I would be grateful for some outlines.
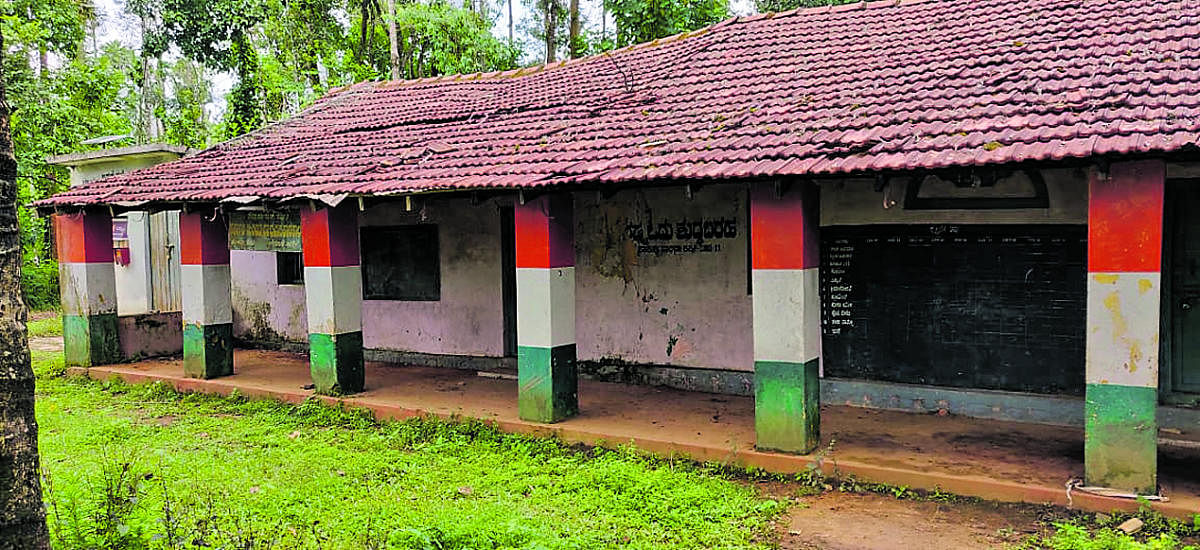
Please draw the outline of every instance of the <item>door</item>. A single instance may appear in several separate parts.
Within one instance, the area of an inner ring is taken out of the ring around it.
[[[181,311],[179,240],[179,211],[167,211],[150,214],[149,235],[151,281],[151,306],[152,311],[165,312]]]
[[[517,357],[516,317],[515,242],[514,211],[512,206],[502,206],[500,218],[501,227],[502,285],[504,357]]]
[[[1200,393],[1200,213],[1200,180],[1173,180],[1168,182],[1167,195],[1167,222],[1171,232],[1169,239],[1170,280],[1166,297],[1171,327],[1171,389],[1176,392]]]

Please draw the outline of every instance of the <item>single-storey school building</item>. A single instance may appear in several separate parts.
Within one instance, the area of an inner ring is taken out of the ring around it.
[[[1192,0],[887,0],[732,19],[707,28],[586,58],[511,71],[396,82],[365,82],[332,92],[297,116],[176,161],[91,181],[37,204],[56,220],[68,363],[85,366],[119,361],[112,218],[128,211],[180,211],[183,371],[204,379],[232,374],[234,343],[308,348],[316,391],[351,394],[364,388],[364,358],[486,370],[516,366],[520,417],[550,423],[577,414],[579,375],[754,396],[758,448],[806,453],[818,445],[821,401],[1085,426],[1087,484],[1154,494],[1159,423],[1195,422],[1200,385],[1200,218],[1190,215],[1200,207],[1200,7]]]

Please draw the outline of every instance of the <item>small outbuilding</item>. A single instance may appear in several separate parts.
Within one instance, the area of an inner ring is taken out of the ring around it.
[[[578,413],[578,376],[754,396],[758,448],[807,453],[819,443],[820,402],[1084,426],[1087,484],[1154,494],[1159,424],[1194,429],[1200,420],[1200,217],[1200,40],[1200,7],[1192,0],[889,0],[731,19],[708,28],[595,56],[507,72],[359,84],[332,92],[295,117],[175,161],[88,182],[37,204],[56,219],[70,362],[84,367],[123,360],[116,348],[112,214],[180,210],[183,368],[190,377],[231,375],[234,344],[307,348],[318,393],[362,391],[366,359],[484,370],[517,368],[520,416],[552,423]]]

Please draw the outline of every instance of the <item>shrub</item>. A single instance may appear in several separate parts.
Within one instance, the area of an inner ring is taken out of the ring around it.
[[[22,282],[24,298],[28,307],[33,310],[43,310],[57,308],[59,303],[58,263],[52,260],[39,261],[28,259],[22,264]]]

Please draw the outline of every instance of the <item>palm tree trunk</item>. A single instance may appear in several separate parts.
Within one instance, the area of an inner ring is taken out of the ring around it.
[[[389,39],[390,57],[390,78],[394,81],[400,80],[400,69],[399,50],[397,33],[396,18],[395,0],[387,0],[386,7],[387,9],[386,20]]]
[[[3,36],[0,34],[0,313],[0,428],[0,549],[49,549],[49,536],[45,521],[41,489],[34,398],[35,379],[31,368],[25,326],[27,313],[21,292],[21,253],[17,212],[16,166],[9,126],[10,108],[6,100],[2,72],[4,51]]]
[[[573,58],[581,57],[583,50],[580,34],[580,21],[579,0],[570,0],[569,7],[569,40],[568,44],[569,56]]]
[[[552,63],[556,61],[556,50],[557,46],[555,38],[557,27],[555,10],[556,4],[556,0],[545,0],[544,3],[546,56],[545,63]]]

